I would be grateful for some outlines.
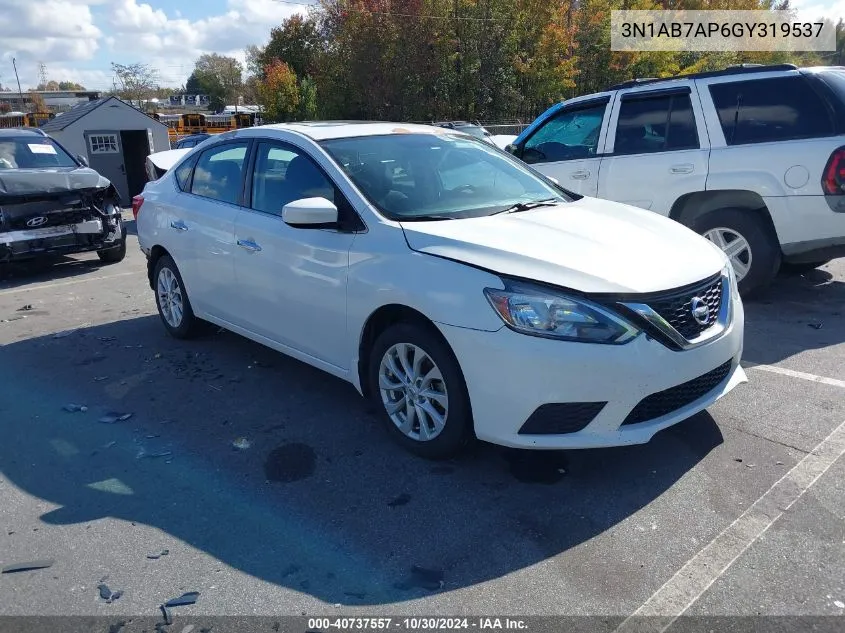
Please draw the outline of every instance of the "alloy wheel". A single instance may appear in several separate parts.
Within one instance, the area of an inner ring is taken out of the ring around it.
[[[390,419],[404,435],[416,441],[423,442],[432,440],[441,434],[448,418],[449,404],[447,388],[440,369],[429,355],[418,346],[406,343],[399,343],[389,348],[382,357],[378,374],[378,384],[382,402]]]
[[[752,261],[752,254],[750,246],[747,240],[740,234],[734,230],[723,227],[718,227],[709,230],[704,233],[704,237],[718,246],[725,254],[729,259],[736,275],[737,281],[742,281],[751,269]]]
[[[174,328],[178,328],[181,325],[184,313],[184,302],[182,290],[178,280],[176,276],[171,269],[167,267],[162,267],[159,273],[157,285],[157,291],[161,313],[168,325]]]

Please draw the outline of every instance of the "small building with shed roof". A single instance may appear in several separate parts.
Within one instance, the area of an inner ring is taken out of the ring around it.
[[[116,97],[110,96],[79,105],[47,122],[40,128],[59,142],[69,151],[86,159],[90,166],[112,182],[121,196],[121,203],[126,207],[133,196],[141,192],[147,180],[145,162],[147,156],[152,153],[170,149],[168,127]]]

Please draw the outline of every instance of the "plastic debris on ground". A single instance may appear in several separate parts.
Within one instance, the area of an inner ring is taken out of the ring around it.
[[[415,584],[423,588],[433,590],[442,588],[445,584],[444,579],[445,575],[443,571],[423,568],[415,565],[411,569],[411,577]]]
[[[406,581],[398,583],[394,585],[398,589],[406,591],[414,587],[421,588],[431,591],[436,591],[442,589],[445,584],[445,573],[441,570],[429,569],[414,565],[411,568],[410,576]]]
[[[106,603],[110,604],[117,600],[123,595],[123,591],[112,591],[106,584],[102,583],[97,586],[100,597],[107,602]]]
[[[131,418],[135,414],[131,413],[127,413],[111,412],[99,418],[99,422],[107,424],[113,424],[117,422],[125,421]]]
[[[164,549],[157,553],[146,554],[146,559],[156,560],[162,557],[166,556],[170,553],[168,549]]]
[[[20,312],[25,311],[29,311],[33,310],[33,306],[31,304],[27,304],[16,310]]]
[[[232,447],[237,450],[247,450],[251,448],[251,442],[246,438],[243,437],[235,439],[232,443]]]
[[[164,603],[164,607],[170,608],[180,606],[185,606],[195,604],[199,596],[199,592],[186,592],[180,596]]]
[[[406,493],[403,493],[391,501],[386,504],[390,507],[396,507],[403,506],[409,503],[411,499],[410,495]]]
[[[88,409],[88,407],[84,405],[74,404],[68,404],[63,407],[64,411],[72,413],[79,412],[86,412]]]
[[[143,447],[136,455],[136,459],[153,458],[158,458],[172,456],[172,451],[147,452]]]
[[[169,626],[172,622],[172,618],[169,612],[170,608],[182,606],[186,606],[195,604],[199,596],[199,592],[187,592],[176,598],[170,600],[166,602],[159,607],[164,617],[164,623]]]
[[[6,574],[43,569],[51,567],[56,562],[52,559],[46,559],[44,560],[38,560],[11,564],[7,565],[0,569],[0,573]]]

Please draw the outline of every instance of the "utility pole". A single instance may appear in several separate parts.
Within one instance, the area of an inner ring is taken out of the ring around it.
[[[18,74],[16,66],[16,59],[13,57],[12,61],[18,88],[21,102],[21,108],[25,107],[24,106],[24,101],[20,83]]]

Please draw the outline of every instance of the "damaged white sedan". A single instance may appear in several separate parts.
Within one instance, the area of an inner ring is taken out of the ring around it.
[[[0,131],[0,263],[32,259],[44,256],[95,251],[103,263],[117,263],[125,257],[126,230],[121,217],[118,194],[110,181],[71,156],[63,147],[39,130],[9,129]]]

